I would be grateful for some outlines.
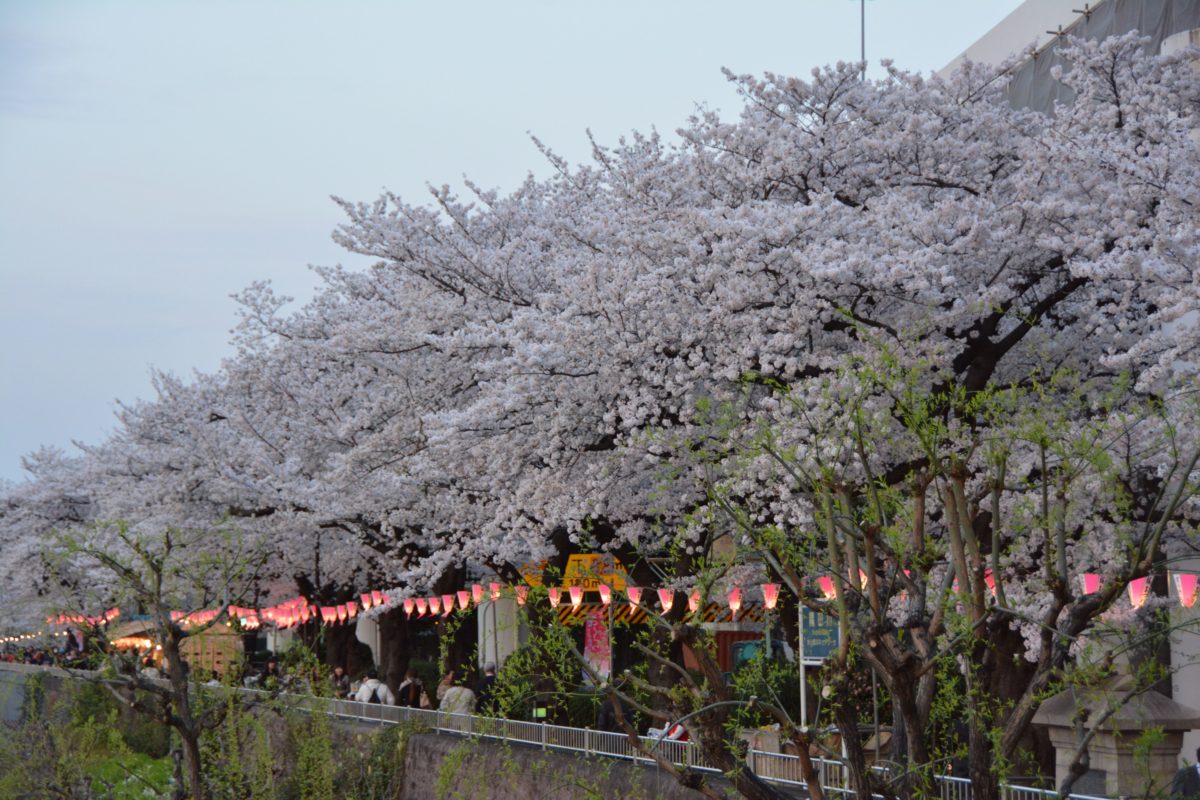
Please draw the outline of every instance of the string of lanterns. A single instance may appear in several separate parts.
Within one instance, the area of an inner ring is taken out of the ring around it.
[[[374,590],[360,594],[359,599],[331,606],[319,606],[300,595],[270,607],[259,609],[231,605],[227,608],[230,619],[237,619],[244,630],[255,630],[267,622],[283,630],[319,620],[324,625],[345,624],[356,619],[359,613],[390,604],[391,598],[384,592]],[[496,601],[509,591],[519,607],[527,604],[530,588],[527,584],[508,587],[493,581],[487,588],[480,584],[448,594],[403,598],[402,606],[407,618],[446,618],[456,611],[467,611],[472,605],[479,606],[486,599]],[[1194,607],[1200,597],[1200,578],[1197,574],[1172,571],[1170,575],[1181,607]],[[120,616],[120,609],[113,608],[97,616],[58,614],[47,617],[46,622],[52,625],[107,625]],[[583,603],[585,588],[577,585],[564,588],[548,587],[548,601],[553,610],[566,602],[578,611]],[[184,627],[207,625],[216,620],[222,608],[194,612],[170,611],[170,620]],[[1149,599],[1151,580],[1147,576],[1130,580],[1127,589],[1132,607],[1141,608]],[[676,589],[664,587],[654,590],[661,615],[667,615],[674,606]],[[760,584],[765,609],[774,611],[779,599],[780,585],[776,583]],[[1083,594],[1097,593],[1103,586],[1103,576],[1095,573],[1083,573],[1079,577]],[[825,600],[832,601],[836,595],[833,576],[825,575],[816,578],[816,586]],[[736,586],[728,592],[727,603],[734,620],[744,604],[742,587]],[[629,585],[624,590],[630,606],[651,610],[642,604],[646,588]],[[614,588],[601,582],[595,588],[604,607],[614,603]],[[702,600],[699,590],[693,590],[687,595],[688,611],[694,615],[700,611]],[[40,633],[0,637],[0,644],[27,641],[39,637]],[[988,570],[983,577],[991,593],[995,596],[995,580]],[[859,570],[859,586],[865,588],[868,575]]]

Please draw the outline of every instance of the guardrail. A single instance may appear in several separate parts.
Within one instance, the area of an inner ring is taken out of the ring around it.
[[[324,712],[340,718],[385,725],[413,722],[439,733],[477,737],[540,747],[544,749],[632,761],[636,764],[653,764],[654,760],[642,754],[626,734],[568,727],[536,722],[364,703],[285,693],[280,696],[294,706],[312,712]],[[747,763],[757,775],[767,781],[783,785],[804,787],[798,757],[789,754],[751,749],[746,752]],[[711,773],[720,772],[704,760],[701,750],[693,743],[640,736],[641,747],[656,752],[673,764]],[[851,798],[844,764],[837,760],[813,758],[822,787],[829,793]],[[972,783],[967,779],[940,775],[937,779],[941,800],[973,800]],[[1058,800],[1057,792],[1027,786],[1002,785],[1003,800]],[[67,677],[86,679],[96,674],[0,662],[0,669],[24,672],[51,672]],[[1110,800],[1102,797],[1072,794],[1069,800]],[[243,693],[261,695],[266,693],[255,689],[238,689]]]
[[[339,717],[388,724],[412,721],[438,732],[473,736],[540,747],[544,749],[621,759],[646,764],[654,763],[634,747],[626,734],[575,728],[535,722],[485,717],[468,714],[449,714],[434,710],[404,708],[325,699],[326,711]],[[767,781],[790,786],[804,787],[798,756],[789,754],[751,749],[746,752],[747,763],[757,775]],[[692,743],[643,736],[638,738],[643,748],[655,751],[675,765],[715,773],[720,771],[706,763],[698,746]],[[813,763],[825,792],[851,797],[844,763],[835,760],[814,758]],[[972,784],[968,779],[940,775],[937,779],[941,800],[973,800]],[[1057,800],[1058,792],[1026,786],[1002,785],[1003,800]],[[1069,800],[1109,800],[1102,797],[1072,794]]]

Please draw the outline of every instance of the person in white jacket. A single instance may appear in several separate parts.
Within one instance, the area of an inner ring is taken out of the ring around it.
[[[389,688],[383,683],[378,680],[376,669],[370,669],[367,674],[355,697],[358,702],[367,703],[377,703],[387,705],[395,705],[395,697]]]

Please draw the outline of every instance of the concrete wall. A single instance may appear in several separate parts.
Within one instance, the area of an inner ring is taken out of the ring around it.
[[[403,800],[570,800],[614,800],[656,798],[663,800],[696,800],[703,797],[699,792],[682,787],[671,777],[651,767],[595,758],[586,758],[528,747],[431,734],[418,734],[410,737],[407,747],[402,794]]]

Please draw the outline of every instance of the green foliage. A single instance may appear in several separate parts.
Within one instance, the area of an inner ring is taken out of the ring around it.
[[[0,737],[0,797],[45,800],[52,798],[89,798],[102,791],[115,798],[144,797],[143,790],[152,791],[151,797],[164,796],[169,787],[163,778],[167,762],[130,752],[121,735],[117,709],[98,693],[106,690],[93,684],[66,684],[56,700],[50,700],[41,681],[32,679],[29,684],[40,701],[27,706],[28,715],[23,723]]]
[[[335,800],[335,780],[337,772],[333,752],[330,719],[327,714],[315,710],[293,727],[296,756],[296,768],[294,778],[298,791],[298,800]]]

